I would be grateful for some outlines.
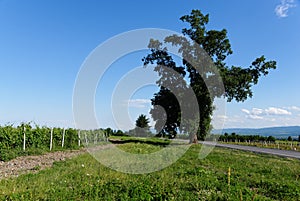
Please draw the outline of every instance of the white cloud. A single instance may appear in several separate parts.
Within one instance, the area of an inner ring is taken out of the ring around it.
[[[255,120],[262,119],[264,118],[258,115],[261,115],[263,112],[263,110],[258,108],[253,108],[251,111],[246,109],[242,109],[242,112],[246,114],[246,118]]]
[[[264,111],[269,115],[291,115],[291,112],[288,111],[283,109],[273,107],[270,107]]]
[[[242,109],[242,113],[243,112],[247,114],[250,114],[250,111],[246,109]]]
[[[300,106],[276,107],[272,106],[273,107],[257,108],[241,108],[239,115],[227,114],[229,119],[225,119],[224,128],[258,128],[278,126],[293,126],[297,125],[300,126]]]
[[[289,111],[281,108],[271,107],[269,107],[265,109],[256,108],[252,108],[251,110],[246,109],[242,109],[241,111],[246,114],[246,118],[254,120],[260,120],[264,119],[265,120],[270,120],[266,117],[268,116],[273,117],[272,120],[273,122],[274,120],[274,116],[282,116],[287,115],[291,115],[293,114]],[[294,109],[296,109],[295,107]]]
[[[262,115],[264,113],[263,109],[255,108],[254,108],[250,111],[246,109],[242,109],[242,113],[243,112],[245,113],[247,118],[255,120],[262,119],[263,119],[263,117],[258,115]]]
[[[265,111],[263,109],[257,108],[252,108],[252,110],[251,111],[246,109],[242,109],[241,111],[246,114],[247,117],[251,119],[262,119],[262,117],[261,116],[265,114]]]
[[[127,101],[128,105],[128,107],[139,108],[144,108],[148,106],[151,102],[151,100],[145,99],[131,99]]]
[[[257,108],[253,108],[251,112],[251,114],[256,115],[263,115],[264,114],[264,110],[262,109]]]
[[[251,115],[251,114],[247,116],[248,118],[256,120],[260,120],[264,118],[261,116],[255,115]]]
[[[283,108],[286,109],[300,112],[300,108],[296,106],[289,106],[291,107],[287,107]]]
[[[281,0],[281,3],[280,4],[276,6],[275,11],[276,15],[281,18],[287,17],[288,16],[288,12],[290,8],[296,7],[296,3],[295,0]]]

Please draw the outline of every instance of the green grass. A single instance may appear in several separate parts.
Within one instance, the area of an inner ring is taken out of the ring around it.
[[[144,138],[140,137],[122,136],[110,136],[109,139],[110,142],[118,144],[131,143],[139,143],[155,145],[162,146],[166,146],[170,144],[172,142],[168,139],[166,139],[154,137],[146,137]]]
[[[0,200],[246,200],[299,200],[300,194],[300,161],[297,160],[265,155],[259,155],[247,152],[217,148],[207,157],[201,160],[198,156],[201,145],[193,145],[186,154],[175,163],[164,170],[148,174],[136,175],[121,173],[110,169],[97,162],[93,157],[88,154],[84,154],[72,159],[62,162],[55,163],[53,167],[47,170],[43,170],[36,174],[29,174],[10,179],[0,181]],[[161,148],[156,145],[128,143],[120,145],[123,150],[135,153],[150,153]],[[229,167],[231,168],[230,187],[228,184],[228,177],[227,172]]]
[[[127,152],[137,154],[147,154],[156,152],[162,149],[164,147],[158,146],[154,146],[150,144],[140,143],[131,143],[131,144],[129,147],[128,144],[121,144],[117,147]]]

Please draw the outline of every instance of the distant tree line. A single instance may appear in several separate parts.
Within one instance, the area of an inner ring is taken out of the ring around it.
[[[224,135],[222,135],[219,137],[219,141],[230,142],[250,142],[248,141],[255,142],[259,142],[263,141],[270,142],[275,142],[276,140],[276,138],[272,136],[264,137],[266,136],[254,135],[239,135],[235,133],[227,134],[229,133],[224,133]]]
[[[287,138],[276,138],[273,136],[269,136],[251,135],[240,135],[235,133],[227,134],[229,133],[224,133],[224,135],[220,135],[218,139],[220,140],[218,141],[229,142],[265,142],[269,142],[273,143],[277,140],[288,141],[299,141],[300,143],[300,136],[299,134],[298,139],[294,138],[294,139],[290,136]]]

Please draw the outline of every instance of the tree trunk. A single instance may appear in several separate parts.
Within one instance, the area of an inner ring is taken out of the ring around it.
[[[193,144],[191,143],[195,144],[198,144],[198,141],[197,134],[192,134],[194,135],[190,135],[190,142],[188,143]]]

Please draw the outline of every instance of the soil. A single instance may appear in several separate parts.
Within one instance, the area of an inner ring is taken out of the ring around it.
[[[63,151],[51,152],[43,155],[31,156],[21,156],[7,162],[0,161],[0,180],[6,178],[12,177],[16,177],[22,174],[31,173],[35,173],[39,171],[52,166],[55,161],[63,161],[81,154],[89,152],[92,152],[108,148],[113,146],[115,145],[109,144],[105,144],[107,145],[94,146],[96,147],[83,148],[79,150]]]
[[[79,149],[81,150],[63,151],[51,152],[44,155],[32,156],[24,156],[18,157],[10,161],[6,162],[0,161],[0,180],[4,178],[12,177],[16,177],[22,174],[29,173],[34,173],[44,169],[52,166],[53,162],[58,161],[63,161],[65,160],[86,152],[86,150],[84,149]]]

